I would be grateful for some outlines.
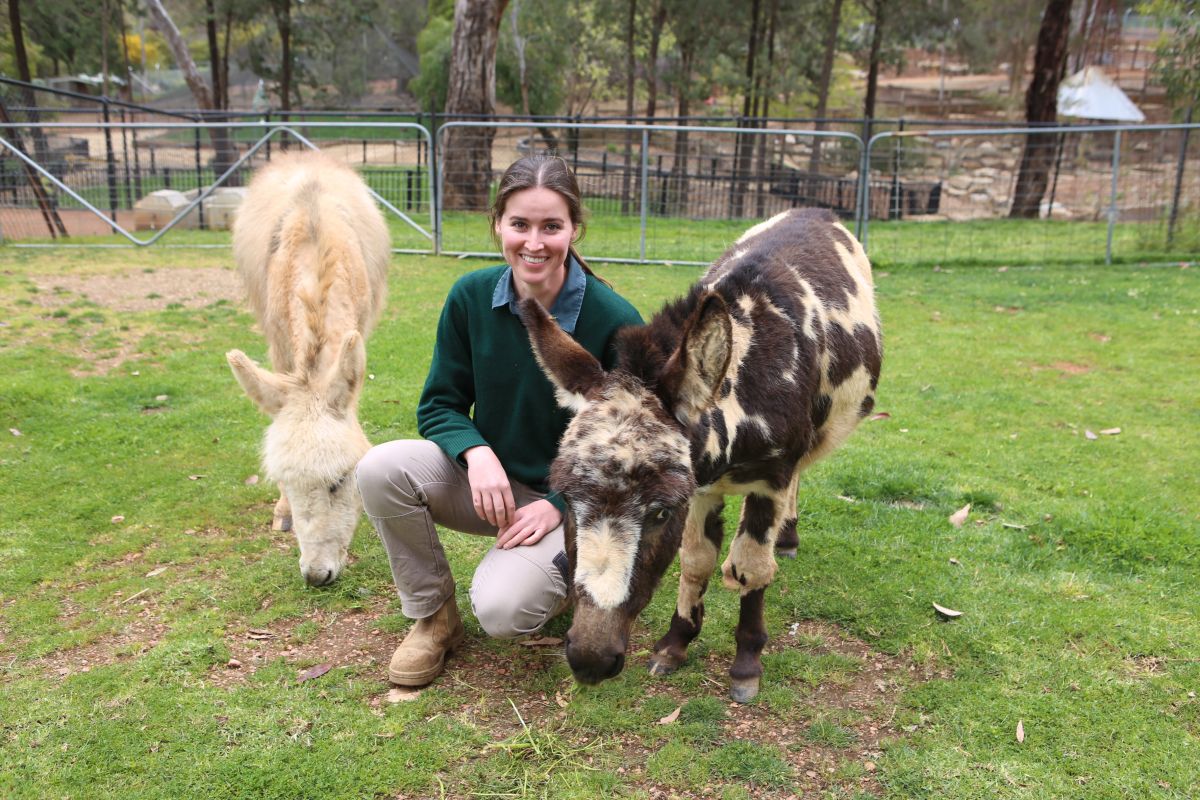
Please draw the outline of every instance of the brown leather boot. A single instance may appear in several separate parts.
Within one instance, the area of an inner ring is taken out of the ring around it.
[[[459,646],[464,638],[464,630],[453,594],[433,615],[415,622],[406,637],[392,655],[388,671],[389,680],[394,684],[417,687],[427,685],[443,671],[447,654]]]

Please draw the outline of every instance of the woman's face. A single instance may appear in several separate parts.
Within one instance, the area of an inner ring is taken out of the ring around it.
[[[547,307],[557,295],[565,280],[568,251],[575,234],[575,227],[571,221],[566,201],[556,191],[543,187],[535,187],[519,191],[510,196],[497,226],[505,260],[513,270],[516,291],[520,297],[535,296]]]

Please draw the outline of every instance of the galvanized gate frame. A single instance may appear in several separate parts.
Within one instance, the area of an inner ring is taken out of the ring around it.
[[[316,150],[321,148],[290,125],[252,122],[248,123],[209,123],[202,125],[179,123],[101,123],[89,126],[82,126],[76,123],[43,123],[37,126],[45,130],[63,129],[78,130],[83,127],[100,130],[143,129],[163,130],[178,129],[192,130],[220,128],[229,129],[270,128],[219,177],[212,184],[202,188],[198,195],[164,226],[147,239],[140,239],[122,226],[114,219],[72,189],[1,134],[0,145],[30,167],[55,186],[105,222],[134,245],[144,247],[154,244],[207,198],[256,153],[274,139],[289,135],[307,148]],[[368,128],[417,130],[428,146],[432,144],[429,131],[423,126],[414,123],[330,122],[304,123],[306,129]],[[368,190],[376,201],[433,244],[437,239],[435,233],[427,230],[368,186]],[[29,123],[0,123],[0,131],[32,127]],[[433,160],[426,166],[426,184],[433,187]],[[436,224],[437,216],[433,199],[429,197],[431,221]],[[396,250],[396,252],[433,253],[433,246],[427,250]]]
[[[1112,248],[1115,225],[1118,217],[1118,183],[1120,164],[1121,134],[1127,131],[1146,132],[1195,129],[1200,129],[1199,124],[1140,124],[1136,125],[1084,125],[979,129],[900,131],[883,132],[872,136],[865,148],[860,176],[868,175],[872,153],[877,143],[890,139],[933,138],[1073,133],[1112,133],[1114,137],[1111,173],[1111,185],[1107,217],[1106,264],[1112,264]],[[860,224],[859,236],[864,248],[868,249],[869,233],[869,215],[865,212],[869,207],[870,181],[860,178],[860,205],[856,215]]]
[[[790,134],[803,137],[851,140],[857,144],[859,153],[863,153],[863,141],[858,135],[846,132],[800,129],[744,128],[700,126],[604,124],[553,122],[553,128],[600,130],[616,132],[635,131],[641,134],[640,195],[640,239],[638,259],[589,256],[591,261],[617,263],[666,263],[662,259],[646,259],[646,239],[648,216],[649,137],[651,132],[684,132],[785,136]],[[453,128],[530,129],[534,124],[525,122],[459,121],[445,123],[438,129],[437,192],[436,250],[441,255],[497,257],[500,252],[464,251],[448,251],[443,248],[442,235],[442,207],[444,172],[444,161],[440,154],[444,153],[446,131]],[[684,265],[702,265],[708,263],[672,259],[669,263]],[[860,178],[858,193],[860,208],[862,191]]]

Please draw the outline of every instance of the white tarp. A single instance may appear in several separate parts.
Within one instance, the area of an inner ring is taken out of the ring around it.
[[[1057,102],[1058,115],[1063,116],[1095,120],[1122,122],[1144,122],[1145,116],[1130,99],[1099,67],[1089,66],[1066,79],[1059,86]]]

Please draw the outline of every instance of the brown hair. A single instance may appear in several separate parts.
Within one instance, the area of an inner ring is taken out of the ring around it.
[[[564,159],[558,156],[540,154],[523,157],[514,162],[505,170],[498,184],[496,195],[489,211],[489,220],[494,238],[509,199],[513,194],[528,189],[540,187],[550,189],[562,197],[566,204],[571,222],[576,230],[576,235],[569,249],[569,253],[580,265],[586,274],[596,277],[607,285],[607,281],[599,278],[577,251],[574,244],[583,237],[586,228],[580,190],[576,177]]]

